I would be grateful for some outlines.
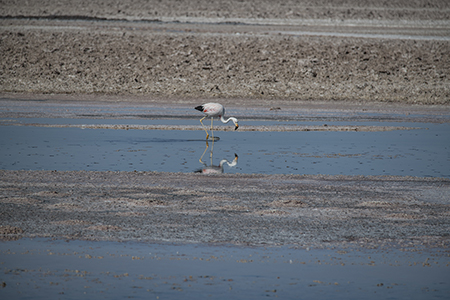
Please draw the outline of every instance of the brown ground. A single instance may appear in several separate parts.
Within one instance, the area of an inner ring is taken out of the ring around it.
[[[350,1],[339,3],[330,0],[272,3],[273,1],[168,1],[62,1],[50,0],[42,2],[2,1],[0,39],[0,92],[27,93],[59,93],[137,95],[148,98],[225,98],[287,100],[381,102],[432,104],[450,104],[450,20],[450,2],[444,0],[424,1],[388,1],[381,3]]]
[[[298,110],[306,103],[325,109],[361,109],[360,103],[388,113],[428,113],[447,116],[450,102],[450,2],[445,0],[417,1],[290,1],[275,4],[271,1],[142,1],[19,1],[0,1],[0,96],[20,101],[3,101],[2,117],[18,117],[31,104],[20,99],[38,100],[49,99],[64,106],[67,100],[77,101],[83,99],[107,105],[113,101],[126,105],[131,101],[172,105],[197,103],[199,98],[256,107],[264,103],[265,111],[282,104]],[[0,234],[5,238],[41,236],[122,240],[219,242],[260,245],[273,244],[323,245],[330,243],[354,243],[368,246],[396,242],[406,245],[434,245],[448,247],[450,189],[448,180],[395,177],[379,177],[221,175],[208,177],[192,174],[150,173],[2,171],[0,175]],[[38,113],[45,115],[45,105]],[[427,104],[418,107],[409,104]]]

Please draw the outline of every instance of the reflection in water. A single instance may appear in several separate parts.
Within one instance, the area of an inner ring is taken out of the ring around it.
[[[226,159],[222,159],[219,163],[219,165],[213,165],[213,154],[214,140],[213,140],[210,153],[210,163],[209,165],[202,160],[205,154],[209,147],[209,144],[207,140],[206,143],[206,147],[204,151],[199,160],[204,166],[204,167],[195,171],[196,173],[211,174],[216,174],[223,173],[223,166],[225,163],[229,166],[232,167],[236,165],[238,160],[238,156],[235,152],[235,157],[232,162],[230,162]]]

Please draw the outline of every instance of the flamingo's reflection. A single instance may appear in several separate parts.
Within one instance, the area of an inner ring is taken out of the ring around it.
[[[231,167],[237,165],[238,158],[238,154],[233,154],[235,155],[234,159],[230,162],[226,159],[222,159],[219,163],[219,165],[213,165],[213,149],[214,143],[213,141],[210,153],[210,162],[209,166],[206,162],[203,161],[203,157],[208,149],[209,145],[208,141],[206,141],[206,147],[202,155],[199,160],[204,166],[196,171],[195,170],[196,173],[211,174],[217,174],[222,173],[224,172],[223,167],[224,163]]]

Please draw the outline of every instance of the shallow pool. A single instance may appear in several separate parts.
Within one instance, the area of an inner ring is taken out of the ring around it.
[[[226,131],[218,131],[219,141],[206,143],[204,131],[197,130],[133,130],[58,128],[31,126],[0,126],[0,168],[11,170],[79,170],[102,171],[147,171],[192,172],[209,170],[230,173],[295,174],[366,175],[393,175],[439,177],[450,177],[450,124],[414,123],[396,123],[382,122],[381,126],[410,126],[418,129],[371,132],[301,131],[292,132]],[[151,120],[156,124],[198,124],[198,120]],[[131,120],[90,120],[90,124],[127,124]],[[83,124],[88,120],[46,119],[36,119],[48,123],[61,123],[68,122]],[[280,122],[261,121],[249,122],[253,125],[272,125]],[[148,120],[132,120],[132,124],[150,123]],[[357,125],[372,125],[375,123],[361,122]],[[238,157],[237,162],[233,163],[236,153]]]

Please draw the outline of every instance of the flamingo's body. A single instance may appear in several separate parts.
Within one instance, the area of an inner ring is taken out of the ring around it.
[[[211,117],[211,131],[212,139],[214,139],[213,134],[213,119],[214,117],[218,117],[223,123],[227,123],[231,120],[233,122],[235,126],[235,130],[237,130],[239,126],[238,124],[238,120],[234,117],[230,117],[227,119],[224,118],[225,109],[224,109],[223,105],[222,105],[218,103],[208,103],[195,107],[195,109],[204,113],[205,115],[200,121],[207,135],[206,138],[207,139],[209,138],[209,134],[204,125],[202,121],[207,117]]]

